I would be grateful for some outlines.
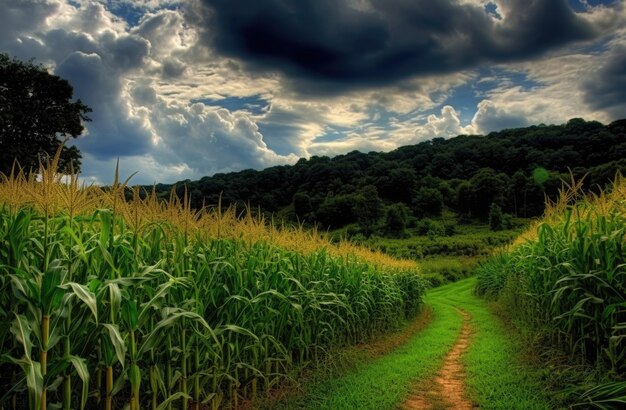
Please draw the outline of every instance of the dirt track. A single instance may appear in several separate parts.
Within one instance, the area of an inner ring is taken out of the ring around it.
[[[459,312],[463,318],[463,326],[459,337],[452,349],[446,357],[443,366],[435,378],[425,383],[420,383],[409,396],[403,404],[401,408],[407,410],[422,410],[426,409],[437,410],[447,409],[464,410],[472,410],[478,408],[467,399],[464,394],[465,387],[464,382],[464,371],[461,357],[468,348],[472,331],[470,324],[470,314],[460,309]]]

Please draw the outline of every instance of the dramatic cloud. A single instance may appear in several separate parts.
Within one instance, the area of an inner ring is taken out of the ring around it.
[[[596,109],[608,112],[611,120],[623,118],[626,116],[626,45],[617,45],[611,52],[610,56],[588,80],[584,82],[585,100],[589,105]]]
[[[459,116],[455,109],[451,106],[446,105],[441,110],[441,115],[439,118],[434,114],[429,115],[427,119],[427,123],[416,131],[416,136],[420,139],[426,139],[436,137],[442,137],[447,138],[456,136],[464,133]]]
[[[292,86],[307,92],[317,91],[338,92],[346,88],[388,84],[416,75],[448,72],[467,69],[483,63],[515,61],[539,55],[548,50],[577,41],[590,39],[599,34],[601,30],[572,11],[566,0],[535,1],[509,0],[497,2],[501,18],[497,18],[478,5],[447,0],[371,0],[367,2],[339,2],[332,0],[304,0],[293,2],[278,0],[198,0],[188,15],[189,22],[201,27],[204,42],[224,55],[242,60],[249,69],[281,72],[293,80]]]
[[[436,137],[450,138],[459,134],[484,134],[501,129],[540,123],[563,123],[574,116],[608,122],[626,113],[626,6],[624,0],[340,0],[19,0],[0,0],[0,52],[26,60],[32,59],[71,82],[76,96],[94,109],[84,135],[73,141],[83,152],[83,177],[90,181],[110,184],[118,157],[123,176],[138,171],[133,183],[171,182],[215,173],[293,163],[300,157],[342,154],[353,150],[384,151]]]
[[[4,1],[1,3],[2,7],[2,13],[0,13],[0,25],[3,35],[0,39],[4,48],[15,40],[20,41],[21,33],[29,33],[36,30],[45,23],[47,17],[56,12],[59,8],[59,3],[53,2],[44,2],[37,0],[24,0],[19,2],[9,1]]]
[[[124,100],[122,94],[122,85],[120,80],[104,63],[102,58],[97,54],[86,54],[78,51],[73,53],[58,66],[57,73],[63,77],[71,79],[77,95],[94,110],[89,116],[97,126],[91,128],[88,123],[88,135],[79,139],[78,146],[99,159],[113,158],[118,156],[135,155],[146,153],[150,147],[151,135],[146,122],[144,118],[134,116]],[[125,63],[129,62],[124,58]]]
[[[507,110],[496,106],[492,101],[484,100],[478,105],[478,109],[472,121],[472,125],[477,133],[481,133],[485,134],[494,131],[510,128],[523,127],[529,125],[528,120],[524,115],[507,112]]]
[[[259,168],[296,161],[298,157],[294,155],[282,156],[269,149],[265,143],[258,127],[247,114],[240,112],[232,112],[222,108],[208,107],[203,104],[182,105],[177,103],[169,103],[159,97],[151,110],[151,123],[161,134],[153,155],[168,165],[184,165],[203,175],[238,170],[246,168]]]

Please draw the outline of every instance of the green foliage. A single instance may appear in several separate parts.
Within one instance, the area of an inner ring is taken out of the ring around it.
[[[509,257],[492,260],[493,267],[485,267],[479,274],[479,290],[493,294],[506,293],[505,301],[520,319],[544,330],[548,339],[560,348],[585,359],[589,363],[606,366],[616,372],[626,373],[623,343],[626,339],[626,298],[625,273],[626,254],[623,248],[626,230],[626,218],[613,214],[608,216],[596,215],[572,220],[568,218],[565,223],[554,226],[544,224],[540,226],[537,240],[520,246]],[[491,272],[498,269],[506,272],[506,276],[497,278]]]
[[[539,168],[534,169],[532,173],[533,179],[537,184],[541,185],[548,181],[549,177],[549,173],[546,169],[542,167],[537,167]]]
[[[298,192],[293,197],[293,205],[294,211],[300,221],[303,221],[307,219],[312,216],[313,208],[310,197],[306,193]]]
[[[467,213],[476,217],[484,217],[488,214],[491,204],[494,203],[501,205],[505,202],[505,198],[509,195],[508,191],[510,185],[510,181],[507,175],[503,173],[498,173],[490,168],[482,168],[470,179],[468,183],[459,188],[458,195],[459,207]]]
[[[417,178],[415,170],[409,167],[397,168],[395,164],[390,164],[389,169],[377,178],[375,184],[380,195],[388,200],[388,201],[396,203],[402,203],[410,205],[417,186]]]
[[[495,231],[502,230],[504,225],[504,220],[502,210],[500,206],[496,203],[492,203],[490,207],[488,219],[489,219],[489,225],[491,230]]]
[[[603,410],[622,409],[626,403],[626,382],[622,381],[620,382],[611,382],[603,383],[586,390],[582,393],[578,402],[571,407],[573,408],[594,408]]]
[[[366,236],[370,236],[374,231],[377,226],[379,221],[384,215],[384,206],[382,201],[379,197],[376,187],[370,185],[363,188],[355,197],[353,211],[357,218],[358,223],[363,229]]]
[[[421,187],[413,199],[413,205],[416,215],[423,217],[424,216],[436,217],[441,215],[443,208],[443,196],[438,189],[427,187]]]
[[[366,186],[373,184],[385,206],[403,202],[414,210],[418,216],[439,217],[442,203],[454,212],[486,221],[491,203],[497,203],[504,213],[523,218],[540,216],[544,210],[545,196],[555,198],[561,185],[561,178],[569,176],[569,169],[574,170],[576,178],[589,173],[585,189],[606,185],[618,169],[626,172],[624,125],[619,120],[607,126],[594,122],[574,121],[576,125],[540,126],[506,130],[483,136],[461,136],[445,140],[439,139],[403,147],[388,153],[361,153],[356,151],[332,158],[316,156],[300,160],[293,166],[278,166],[259,171],[248,170],[202,178],[198,181],[186,181],[189,192],[193,192],[192,207],[199,208],[204,204],[217,204],[221,193],[222,205],[248,203],[267,212],[277,212],[296,204],[294,195],[299,194],[298,205],[294,217],[312,224],[319,223],[325,228],[337,229],[355,222],[356,217],[345,203]],[[171,186],[158,185],[157,190],[168,196]],[[541,167],[544,171],[538,180],[532,173]],[[182,196],[183,183],[179,183],[178,195]],[[299,195],[309,195],[311,212],[305,197]]]
[[[427,236],[431,239],[434,239],[436,237],[445,235],[445,227],[443,223],[439,221],[428,218],[425,218],[420,220],[416,227],[416,232],[420,235]]]
[[[536,342],[545,349],[548,345],[567,354],[572,364],[594,368],[601,374],[600,385],[589,389],[580,377],[571,376],[579,386],[569,391],[583,393],[576,401],[583,400],[576,406],[614,409],[623,406],[624,379],[626,375],[626,234],[626,217],[623,206],[623,185],[616,185],[613,196],[601,196],[592,202],[585,200],[565,208],[558,218],[552,217],[538,226],[536,238],[519,245],[511,251],[496,256],[479,267],[476,292],[498,302],[525,332],[532,334]],[[607,376],[610,383],[604,383]]]
[[[477,294],[486,298],[489,300],[496,300],[499,298],[507,280],[508,274],[506,267],[511,266],[511,256],[507,253],[502,252],[496,254],[487,260],[479,264],[476,270],[477,274],[477,281],[475,290]]]
[[[102,209],[85,216],[41,215],[30,209],[12,210],[5,205],[0,210],[0,398],[0,408],[9,408],[11,401],[28,399],[31,407],[39,409],[42,399],[52,406],[62,402],[66,408],[168,408],[186,408],[201,402],[216,408],[256,395],[256,388],[269,389],[289,376],[295,366],[320,361],[326,350],[360,342],[393,328],[419,311],[426,283],[413,272],[384,273],[352,257],[332,257],[324,248],[305,256],[268,243],[200,237],[164,222],[144,225],[141,229],[132,229],[114,210]]]
[[[466,278],[472,274],[474,266],[476,263],[476,258],[466,257],[455,257],[435,256],[420,260],[420,268],[423,275],[426,279],[430,281],[432,287],[436,287],[450,282],[454,282]]]
[[[26,173],[38,169],[40,159],[43,163],[48,158],[52,157],[61,143],[60,138],[79,136],[83,131],[83,122],[88,120],[87,114],[92,110],[79,100],[72,102],[73,89],[67,81],[49,73],[44,67],[9,58],[6,54],[0,54],[0,172],[8,175],[11,171],[14,161],[17,160]],[[77,147],[63,147],[60,168],[67,171],[72,167],[75,171],[79,170],[81,156]]]
[[[401,203],[397,204],[394,204],[388,207],[386,211],[386,216],[385,225],[386,233],[392,236],[401,237],[406,235],[406,229],[408,220],[409,208],[405,205]]]
[[[335,228],[343,226],[348,223],[355,222],[357,219],[354,206],[356,197],[353,195],[340,195],[336,196],[329,196],[320,205],[316,213],[317,218],[323,225]]]
[[[492,231],[488,225],[474,219],[465,224],[460,224],[454,216],[448,215],[441,220],[436,220],[425,218],[416,222],[413,228],[407,228],[405,237],[398,236],[382,237],[375,235],[361,243],[371,248],[378,249],[388,254],[399,258],[412,259],[419,259],[433,257],[464,257],[479,258],[491,255],[494,248],[508,244],[516,238],[521,232],[521,226],[525,226],[529,221],[521,219],[515,219],[511,221],[510,229],[505,229],[498,231]]]

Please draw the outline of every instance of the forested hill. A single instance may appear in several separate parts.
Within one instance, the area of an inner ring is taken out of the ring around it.
[[[317,223],[334,229],[357,221],[366,229],[384,218],[404,217],[411,214],[417,217],[440,215],[444,207],[466,216],[485,217],[494,203],[507,213],[524,217],[540,215],[543,209],[544,194],[555,195],[563,179],[569,180],[569,168],[578,179],[587,174],[586,187],[604,186],[613,178],[617,170],[626,171],[626,119],[604,125],[598,122],[572,118],[567,124],[509,129],[483,136],[460,136],[449,139],[438,138],[415,145],[405,146],[388,153],[371,152],[366,154],[356,151],[332,158],[315,156],[308,159],[300,159],[294,166],[276,166],[259,171],[249,170],[205,177],[197,181],[181,181],[176,186],[180,195],[187,186],[194,207],[217,204],[221,194],[222,205],[237,204],[244,207],[246,203],[289,219]],[[162,193],[171,191],[171,185],[158,184],[156,189]]]

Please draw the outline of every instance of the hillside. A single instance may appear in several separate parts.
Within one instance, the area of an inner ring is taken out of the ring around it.
[[[333,229],[357,222],[367,236],[376,229],[389,233],[401,230],[413,218],[440,216],[444,207],[462,216],[486,219],[492,204],[498,205],[503,212],[520,217],[538,216],[543,212],[545,195],[555,197],[563,179],[570,179],[570,170],[578,180],[586,175],[585,188],[604,186],[619,171],[626,171],[626,120],[619,120],[607,125],[594,121],[573,119],[562,125],[540,125],[491,133],[485,136],[459,136],[446,140],[439,138],[400,148],[388,153],[354,151],[334,158],[313,156],[309,159],[300,159],[294,166],[276,166],[259,171],[251,170],[208,176],[196,181],[185,180],[175,184],[178,194],[183,195],[185,187],[191,195],[192,206],[215,205],[220,199],[223,206],[235,204],[242,208],[247,204],[266,212],[277,213],[286,220],[301,221]],[[169,194],[172,185],[160,184],[155,187],[161,195]]]

